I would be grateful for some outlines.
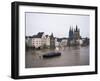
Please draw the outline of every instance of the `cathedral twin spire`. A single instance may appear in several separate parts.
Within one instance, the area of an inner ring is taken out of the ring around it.
[[[76,24],[76,28],[74,30],[73,27],[70,26],[69,35],[69,39],[71,40],[75,38],[79,38],[80,36],[79,37],[80,33],[80,30]]]
[[[74,30],[73,27],[70,26],[70,30],[68,30],[74,32],[77,31],[75,32],[79,31],[80,31],[80,30],[76,24],[76,28]]]

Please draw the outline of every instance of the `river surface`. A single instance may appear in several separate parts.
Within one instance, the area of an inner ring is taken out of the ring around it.
[[[42,55],[47,53],[56,51],[55,49],[53,50],[48,49],[40,50],[36,50],[30,49],[26,51],[25,58],[25,67],[28,68],[44,67],[51,67],[66,66],[76,66],[85,65],[89,65],[89,48],[88,46],[86,47],[69,47],[61,48],[60,47],[59,52],[61,52],[61,56],[57,57],[50,58],[44,59],[42,56]]]

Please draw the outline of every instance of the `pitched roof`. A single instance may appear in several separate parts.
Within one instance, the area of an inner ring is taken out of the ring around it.
[[[44,33],[45,32],[40,32],[36,35],[40,38],[41,38]]]
[[[25,38],[32,38],[32,36],[25,36]]]
[[[44,35],[47,37],[45,38],[49,37],[49,35]]]
[[[34,38],[41,38],[44,33],[45,32],[40,32],[36,35],[31,36]]]

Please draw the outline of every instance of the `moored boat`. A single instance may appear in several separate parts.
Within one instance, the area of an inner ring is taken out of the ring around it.
[[[43,58],[48,58],[52,57],[61,56],[61,53],[59,52],[51,52],[46,54],[45,55],[44,53]]]

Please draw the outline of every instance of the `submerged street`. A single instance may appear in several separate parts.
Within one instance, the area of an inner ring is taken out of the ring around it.
[[[56,67],[61,66],[76,66],[80,65],[78,66],[83,65],[89,65],[89,46],[85,46],[87,47],[71,47],[61,48],[60,47],[59,52],[61,52],[61,56],[49,58],[43,58],[42,55],[44,55],[44,54],[56,51],[55,49],[53,50],[48,49],[40,50],[36,50],[30,49],[26,51],[25,60],[25,67],[28,68],[34,68],[38,67],[36,68],[41,67],[54,67],[58,66]]]

